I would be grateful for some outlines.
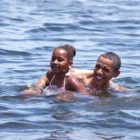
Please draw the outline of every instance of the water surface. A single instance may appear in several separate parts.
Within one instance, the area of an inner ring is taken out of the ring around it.
[[[22,140],[26,139],[31,140],[42,140],[46,139],[51,140],[59,139],[68,140],[94,140],[109,140],[116,139],[123,140],[140,139],[139,133],[140,129],[140,60],[140,4],[139,0],[72,0],[59,1],[43,0],[36,1],[34,0],[1,0],[0,3],[0,61],[1,65],[0,70],[0,117],[0,140]],[[49,68],[49,63],[53,49],[58,46],[68,43],[72,45],[77,49],[77,54],[74,60],[74,68],[93,69],[96,61],[99,55],[108,51],[112,51],[116,53],[120,56],[122,61],[121,74],[115,79],[112,80],[118,84],[132,89],[132,92],[124,93],[112,92],[112,96],[106,97],[88,97],[80,95],[76,95],[71,98],[70,101],[61,101],[53,97],[46,98],[42,97],[26,97],[20,96],[20,91],[26,88],[28,84],[35,84],[40,77],[44,75]]]

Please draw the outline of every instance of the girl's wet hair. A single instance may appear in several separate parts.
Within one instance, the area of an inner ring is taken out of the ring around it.
[[[100,55],[99,57],[101,57],[101,56],[108,59],[112,60],[114,64],[114,71],[118,71],[120,69],[121,65],[121,61],[120,57],[116,54],[112,52],[107,52],[105,53]]]
[[[73,58],[76,54],[76,50],[72,45],[66,44],[65,45],[57,47],[55,50],[57,49],[61,49],[65,50],[68,54],[68,58],[71,60],[73,60]]]

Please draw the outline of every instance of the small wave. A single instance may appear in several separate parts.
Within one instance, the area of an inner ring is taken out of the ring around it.
[[[15,56],[19,55],[19,56],[23,55],[27,55],[27,56],[31,54],[28,52],[20,51],[8,50],[4,49],[0,49],[0,55],[5,55],[12,56],[17,55]]]
[[[140,120],[140,111],[138,110],[121,110],[120,114],[121,112],[121,116],[122,114],[124,118],[125,116],[125,119],[131,119],[131,121],[134,120],[135,121]]]
[[[125,136],[117,134],[105,134],[97,132],[95,132],[95,135],[102,139],[108,140],[117,139],[124,138]]]

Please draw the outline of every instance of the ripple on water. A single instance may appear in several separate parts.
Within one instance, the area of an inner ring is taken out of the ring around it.
[[[139,59],[140,45],[140,41],[139,37],[140,33],[140,20],[139,16],[140,10],[140,5],[139,0],[117,0],[113,1],[103,0],[98,1],[84,0],[68,0],[64,2],[63,1],[41,0],[37,1],[31,0],[13,0],[11,1],[1,0],[0,17],[0,54],[1,58],[0,61],[1,65],[0,70],[0,128],[1,129],[0,134],[2,140],[28,139],[30,140],[49,139],[80,140],[123,139],[127,140],[136,139],[140,139],[139,133],[140,107],[140,84],[139,69],[140,63]],[[77,50],[77,54],[75,58],[73,67],[80,68],[93,69],[99,55],[108,51],[112,51],[120,55],[122,61],[121,74],[113,80],[117,84],[128,87],[133,91],[129,92],[111,92],[111,95],[102,97],[93,96],[89,97],[79,94],[71,95],[64,100],[53,97],[34,97],[21,95],[20,92],[26,88],[27,83],[35,83],[41,76],[45,75],[46,71],[49,67],[52,51],[56,47],[67,43],[72,44]]]

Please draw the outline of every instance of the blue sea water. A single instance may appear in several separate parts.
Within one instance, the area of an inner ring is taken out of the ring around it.
[[[139,140],[140,122],[140,36],[140,0],[63,0],[38,0],[1,0],[0,3],[0,76],[0,139],[3,140],[61,140],[111,140],[115,139],[124,140]],[[96,61],[99,55],[108,51],[112,51],[118,54],[121,58],[122,62],[121,73],[118,78],[112,80],[118,84],[132,89],[132,92],[125,93],[121,92],[113,92],[111,97],[88,97],[81,95],[76,95],[68,102],[62,102],[53,97],[46,98],[42,97],[26,97],[20,96],[20,92],[24,89],[26,89],[28,84],[35,84],[40,77],[44,75],[49,68],[49,64],[52,52],[55,47],[62,45],[67,43],[73,45],[77,50],[77,54],[74,60],[74,67],[84,69],[93,69]]]

